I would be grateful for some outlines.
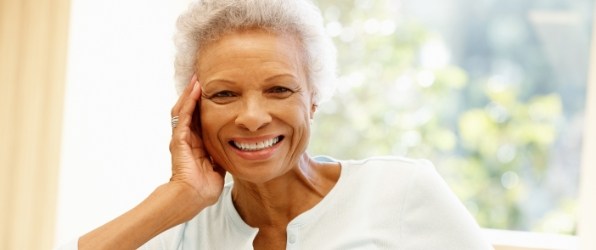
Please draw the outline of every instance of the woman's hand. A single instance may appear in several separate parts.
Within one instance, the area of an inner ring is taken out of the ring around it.
[[[212,163],[204,148],[201,138],[198,124],[193,125],[193,114],[200,100],[200,87],[195,76],[194,76],[172,110],[172,116],[179,116],[179,122],[173,130],[173,134],[170,145],[170,149],[172,156],[172,176],[169,182],[160,186],[140,204],[122,215],[84,235],[78,240],[78,248],[82,250],[87,249],[136,249],[157,235],[172,227],[191,219],[203,209],[217,201],[223,189],[225,171]],[[197,112],[194,116],[199,117]]]
[[[195,74],[185,89],[172,109],[171,113],[172,117],[178,116],[179,123],[173,129],[173,133],[170,145],[170,150],[172,157],[172,176],[170,180],[170,184],[180,184],[196,191],[197,197],[202,205],[212,205],[217,201],[223,189],[225,170],[213,163],[205,150],[200,134],[200,124],[198,119],[193,120],[193,116],[199,118],[201,90],[200,85]]]

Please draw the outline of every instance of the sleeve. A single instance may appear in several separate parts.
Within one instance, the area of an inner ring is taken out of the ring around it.
[[[56,248],[56,250],[78,250],[78,238],[74,239],[69,242]]]
[[[471,250],[494,249],[485,239],[480,228],[464,206],[451,191],[448,186],[436,171],[432,163],[423,160],[408,185],[402,220],[402,238],[406,244],[404,249],[420,249]]]
[[[180,245],[182,244],[184,232],[187,225],[187,223],[183,223],[178,225],[163,232],[146,243],[137,249],[141,250],[171,250],[180,249]]]

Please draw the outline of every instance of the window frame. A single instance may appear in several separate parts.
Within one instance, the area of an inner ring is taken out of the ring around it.
[[[530,232],[508,230],[492,229],[482,229],[486,238],[495,248],[495,250],[565,250],[578,249],[579,241],[578,236]]]
[[[596,238],[592,236],[596,235],[596,214],[592,211],[596,211],[596,199],[589,196],[596,190],[596,154],[589,150],[596,148],[596,131],[592,128],[596,127],[596,18],[593,17],[592,28],[589,65],[587,87],[587,94],[585,110],[584,133],[582,149],[582,165],[580,171],[579,204],[578,220],[578,231],[579,243],[582,250],[596,249]],[[596,6],[592,11],[593,15],[596,14]]]

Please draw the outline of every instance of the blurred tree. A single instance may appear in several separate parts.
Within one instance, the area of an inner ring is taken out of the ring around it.
[[[468,22],[466,30],[459,31],[464,40],[461,44],[476,43],[468,48],[456,48],[446,42],[442,33],[414,17],[402,14],[403,1],[381,0],[372,1],[358,0],[339,1],[317,0],[327,22],[327,31],[334,39],[338,49],[339,71],[338,87],[334,99],[321,105],[314,128],[310,149],[311,153],[329,155],[342,159],[362,158],[377,155],[401,155],[431,159],[456,193],[461,198],[483,227],[520,230],[537,230],[561,233],[574,233],[575,198],[567,192],[554,192],[548,177],[553,151],[562,130],[572,116],[565,116],[565,100],[559,93],[543,54],[536,46],[537,42],[528,23],[514,13],[527,13],[533,6],[529,4],[509,8],[509,17],[502,21],[505,11],[483,12],[476,22]],[[469,1],[459,0],[470,5],[461,12],[479,9],[486,1],[474,5]],[[510,28],[517,29],[511,34],[507,33]]]

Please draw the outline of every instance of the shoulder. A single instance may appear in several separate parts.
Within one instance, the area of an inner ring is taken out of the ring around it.
[[[417,203],[425,203],[424,205],[440,206],[446,203],[453,204],[460,204],[459,199],[453,194],[448,186],[430,161],[425,159],[416,159],[392,156],[382,156],[380,157],[374,157],[361,160],[356,160],[340,161],[346,174],[363,182],[371,182],[377,185],[381,185],[386,189],[393,189],[398,186],[403,193],[406,204],[415,206],[422,205]]]
[[[412,197],[419,197],[418,191],[422,189],[428,190],[430,193],[433,188],[445,189],[446,187],[430,161],[422,159],[414,159],[402,157],[390,156],[381,156],[358,160],[335,160],[341,163],[341,174],[337,190],[341,193],[347,193],[349,199],[355,199],[359,197],[369,201],[373,200],[377,203],[385,205],[392,204],[392,211],[401,210]],[[442,193],[449,192],[447,188],[447,191],[442,190]]]
[[[349,160],[339,161],[344,165],[351,168],[360,168],[364,167],[369,168],[375,168],[390,171],[407,171],[416,170],[420,168],[429,168],[434,169],[433,164],[429,160],[423,159],[419,159],[409,158],[397,156],[377,156],[359,160]]]
[[[421,159],[412,159],[403,157],[385,156],[353,161],[340,161],[345,170],[349,172],[353,180],[358,180],[365,189],[369,186],[381,194],[384,200],[393,200],[398,206],[400,230],[404,245],[408,249],[492,249],[484,239],[480,229],[471,215],[436,170],[434,166],[429,160]],[[433,241],[427,241],[430,237]]]
[[[394,204],[393,208],[397,208],[398,220],[404,245],[409,249],[491,249],[484,239],[480,229],[471,215],[451,190],[430,161],[422,159],[412,159],[401,157],[375,157],[362,160],[342,162],[345,170],[349,172],[353,183],[360,182],[359,187],[369,191],[373,189],[382,200],[383,205]],[[430,237],[434,241],[427,241]]]
[[[423,159],[416,159],[394,156],[378,156],[359,160],[353,160],[339,161],[342,166],[342,171],[346,171],[348,175],[355,175],[359,178],[373,178],[377,181],[387,180],[393,183],[397,181],[404,182],[420,175],[427,176],[436,174],[435,167],[429,160]]]
[[[435,170],[434,166],[429,160],[423,159],[416,159],[397,156],[379,156],[358,160],[339,160],[326,156],[318,156],[313,159],[319,162],[339,162],[341,166],[340,182],[349,184],[344,186],[349,186],[350,192],[356,189],[364,193],[375,189],[374,193],[384,193],[402,196],[407,190],[420,183],[424,183],[435,182],[441,179]],[[421,181],[414,181],[419,179],[425,179]]]

